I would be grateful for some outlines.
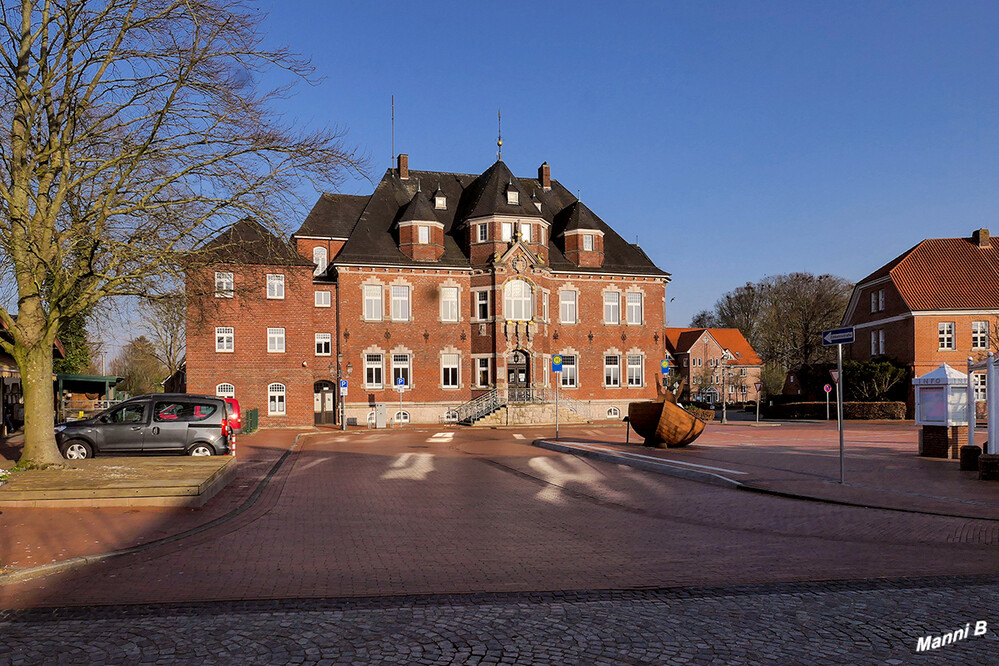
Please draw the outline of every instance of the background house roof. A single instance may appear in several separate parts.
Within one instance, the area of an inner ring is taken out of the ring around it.
[[[289,265],[312,266],[315,265],[303,257],[285,241],[277,237],[256,221],[246,218],[221,232],[205,245],[204,250],[219,263],[236,263],[260,265]]]
[[[671,353],[688,353],[693,345],[706,333],[712,337],[722,349],[727,349],[734,357],[729,365],[762,365],[763,361],[738,329],[730,328],[665,328],[667,346]]]
[[[348,238],[370,197],[364,196],[324,193],[320,197],[294,236],[313,236],[337,238]]]

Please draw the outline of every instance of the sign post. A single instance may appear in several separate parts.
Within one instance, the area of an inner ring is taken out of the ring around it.
[[[763,384],[760,382],[755,382],[755,386],[757,397],[756,404],[756,422],[759,423],[760,408],[760,404],[762,396],[762,392]]]
[[[824,385],[824,389],[826,400],[826,420],[828,421],[830,418],[830,393],[832,389],[831,385],[827,384]]]
[[[556,442],[559,438],[559,413],[558,409],[559,405],[559,386],[561,382],[562,362],[562,356],[557,354],[552,357],[552,372],[556,373],[555,390],[555,436]]]
[[[399,412],[398,416],[399,426],[401,429],[403,426],[403,420],[402,416],[403,410],[403,394],[405,390],[405,379],[402,377],[398,377],[396,381],[397,386],[396,390],[398,391],[399,395]]]
[[[855,337],[855,331],[853,327],[845,327],[843,328],[830,330],[822,332],[822,340],[823,346],[830,346],[835,344],[837,348],[837,369],[833,377],[836,386],[837,418],[839,433],[840,455],[840,484],[845,483],[845,454],[843,424],[843,400],[842,371],[842,345],[854,343]]]
[[[345,402],[344,398],[348,395],[348,383],[346,379],[341,379],[339,382],[339,394],[341,399],[339,400],[340,406],[340,414],[341,430],[346,430],[345,411]]]

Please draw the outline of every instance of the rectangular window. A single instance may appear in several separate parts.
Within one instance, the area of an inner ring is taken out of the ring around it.
[[[429,238],[430,234],[429,231],[429,227],[424,225],[418,225],[418,244],[429,244],[430,240]]]
[[[477,373],[476,377],[477,381],[477,386],[482,387],[487,387],[491,384],[490,358],[476,358],[477,366]]]
[[[458,287],[442,287],[440,291],[440,311],[441,321],[448,322],[454,322],[458,321]]]
[[[234,352],[234,327],[215,327],[216,345],[216,352]]]
[[[976,402],[983,402],[987,400],[987,375],[984,373],[973,373],[974,398]]]
[[[883,288],[878,291],[878,311],[885,311],[885,293]]]
[[[282,274],[267,274],[266,278],[267,286],[267,299],[285,299],[285,276]]]
[[[879,329],[878,333],[879,337],[879,353],[883,356],[886,352],[885,337],[885,333],[884,329]]]
[[[442,386],[445,388],[459,388],[459,354],[442,354],[441,358],[442,370]]]
[[[365,384],[366,388],[381,389],[383,384],[383,378],[382,373],[383,371],[382,354],[365,354]]]
[[[578,384],[576,357],[572,355],[563,355],[563,370],[561,374],[561,387],[576,387]]]
[[[315,291],[315,307],[331,307],[331,291]]]
[[[955,350],[954,333],[955,322],[940,322],[938,325],[938,330],[939,350]]]
[[[365,285],[363,289],[364,297],[364,319],[367,321],[382,321],[384,309],[383,306],[383,288],[379,285]]]
[[[610,356],[605,356],[604,362],[605,386],[610,387],[620,387],[620,357],[615,355]]]
[[[489,293],[486,291],[478,291],[476,294],[476,304],[477,318],[481,321],[488,320],[490,316],[489,303]]]
[[[741,368],[739,373],[741,377],[746,377],[748,373],[746,368]]]
[[[870,334],[871,351],[870,349],[871,356],[874,356],[878,354],[878,339],[876,330],[872,330]]]
[[[392,357],[392,369],[393,387],[402,385],[403,386],[410,387],[410,356],[407,354],[394,354]],[[400,384],[400,378],[403,382]]]
[[[232,272],[215,272],[215,297],[224,298],[232,298],[234,290],[234,280]]]
[[[642,304],[643,296],[641,293],[633,292],[627,294],[626,298],[627,308],[626,316],[628,325],[641,325],[643,321]]]
[[[583,251],[593,251],[594,247],[594,236],[591,234],[583,234]]]
[[[526,223],[521,223],[520,226],[521,236],[521,240],[524,242],[531,243],[531,225]]]
[[[503,222],[501,226],[502,233],[501,234],[501,241],[509,241],[512,239],[513,231],[513,222]]]
[[[871,313],[877,312],[877,293],[872,291],[870,295],[871,297]]]
[[[391,286],[391,306],[392,320],[397,321],[408,321],[410,318],[410,288],[407,286],[396,286]]]
[[[560,291],[560,322],[564,324],[574,324],[577,320],[577,292],[573,291]]]
[[[481,225],[477,225],[477,236],[478,242],[484,242],[488,241],[488,225],[484,224],[479,224]]]
[[[643,375],[642,368],[642,355],[629,355],[627,358],[627,376],[628,386],[633,387],[641,387]]]
[[[285,328],[267,328],[268,344],[268,353],[281,353],[285,352]]]
[[[605,324],[620,324],[620,294],[616,292],[605,292],[603,296],[604,312],[604,318]]]
[[[284,385],[280,384],[271,384],[268,388],[268,415],[286,415],[286,390]]]
[[[550,322],[549,315],[549,299],[550,295],[548,292],[544,292],[542,301],[543,305],[543,321],[547,323]]]
[[[315,352],[316,356],[331,356],[331,333],[315,333]]]
[[[988,348],[989,326],[989,322],[985,321],[972,321],[972,349],[980,350]]]

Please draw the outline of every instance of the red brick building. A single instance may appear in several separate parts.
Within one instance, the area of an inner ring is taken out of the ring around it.
[[[999,247],[991,244],[989,229],[978,229],[968,238],[926,239],[857,283],[842,323],[856,328],[856,342],[844,349],[845,357],[859,361],[881,358],[895,359],[910,368],[914,376],[921,376],[945,363],[965,373],[968,357],[982,358],[991,350],[995,350],[996,328],[999,323]],[[985,401],[985,373],[976,373],[972,376],[976,387],[976,401]],[[913,394],[909,386],[909,405],[911,409]]]
[[[687,398],[710,402],[720,402],[723,398],[728,402],[756,401],[760,395],[755,386],[760,380],[763,363],[758,355],[738,329],[666,328],[667,350],[673,359],[674,366],[681,377],[686,380],[684,394]]]
[[[665,353],[665,288],[670,278],[637,246],[627,242],[556,180],[545,162],[535,178],[516,178],[501,160],[479,175],[409,170],[407,155],[400,155],[397,167],[387,171],[370,196],[322,195],[288,245],[251,220],[242,222],[215,239],[213,247],[239,261],[189,276],[189,294],[202,293],[196,285],[214,281],[214,298],[191,298],[188,316],[187,391],[236,395],[244,409],[259,408],[262,426],[297,426],[332,421],[339,410],[336,377],[347,379],[346,417],[362,424],[374,417],[376,405],[387,404],[389,421],[440,422],[469,414],[467,403],[547,403],[555,377],[550,371],[551,355],[562,354],[561,391],[587,419],[625,415],[628,401],[655,398],[659,364]]]

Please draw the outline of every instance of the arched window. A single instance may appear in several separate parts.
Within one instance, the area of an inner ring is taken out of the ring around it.
[[[313,275],[319,275],[325,271],[328,261],[327,249],[324,247],[315,247],[313,250],[313,262],[317,265]]]
[[[398,423],[410,423],[410,414],[406,411],[397,411],[394,416],[395,422]]]
[[[507,320],[524,321],[528,321],[532,319],[532,295],[531,286],[526,282],[522,280],[511,280],[506,284],[504,292],[505,296],[504,303],[504,315]]]
[[[606,414],[607,418],[620,418],[620,410],[616,407],[611,407],[606,410]]]
[[[216,396],[220,397],[229,398],[235,398],[235,388],[233,384],[227,383],[219,383],[216,388]]]
[[[268,415],[286,415],[286,403],[285,399],[286,393],[286,389],[284,385],[279,383],[275,383],[268,386]]]

